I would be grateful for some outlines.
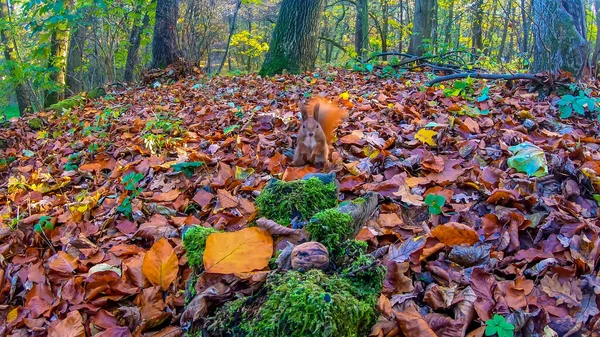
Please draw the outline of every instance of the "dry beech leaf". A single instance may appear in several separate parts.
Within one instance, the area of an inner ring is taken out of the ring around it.
[[[268,231],[272,235],[291,235],[298,234],[300,231],[296,229],[285,227],[279,224],[274,221],[267,219],[263,217],[257,220],[256,221],[258,227],[262,228]]]
[[[405,336],[432,337],[437,337],[437,336],[420,314],[416,310],[413,306],[409,306],[405,311],[401,312],[395,310],[393,311],[397,322]]]
[[[476,231],[472,228],[464,224],[453,222],[449,222],[447,223],[436,227],[431,231],[431,235],[437,238],[441,242],[448,246],[455,246],[459,245],[464,244],[472,245],[479,241],[479,237]]]
[[[226,190],[222,189],[218,189],[220,190],[217,190],[217,196],[220,204],[222,208],[233,208],[238,206],[239,204],[238,200]]]
[[[221,274],[228,274],[248,272],[256,270],[260,270],[268,266],[269,260],[273,253],[273,240],[270,233],[264,229],[255,227],[251,227],[234,232],[224,233],[214,233],[208,236],[203,258],[205,272]]]
[[[65,319],[59,322],[53,327],[49,327],[48,337],[84,337],[86,336],[81,314],[77,311],[72,311],[67,314]]]
[[[74,272],[77,268],[79,263],[78,259],[60,250],[56,255],[52,256],[49,260],[49,268],[60,273],[65,274],[70,274]]]
[[[142,264],[142,273],[153,285],[158,286],[163,290],[166,290],[176,278],[179,269],[177,257],[174,250],[165,238],[162,238],[157,241],[145,255]]]

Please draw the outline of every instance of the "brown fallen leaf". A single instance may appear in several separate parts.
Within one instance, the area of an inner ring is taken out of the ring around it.
[[[77,268],[79,264],[79,260],[76,258],[62,251],[60,251],[49,259],[49,263],[48,265],[50,269],[63,274],[70,274],[74,273]]]
[[[224,233],[214,233],[208,236],[204,253],[203,259],[205,271],[209,273],[226,274],[240,273],[260,270],[268,266],[269,260],[273,253],[273,240],[269,232],[264,229],[256,227],[251,227],[234,232]]]
[[[431,235],[437,238],[441,242],[448,246],[455,246],[459,245],[464,244],[472,245],[479,241],[479,237],[476,231],[472,228],[464,224],[453,222],[449,222],[447,223],[436,227],[431,231]]]
[[[65,319],[60,321],[55,325],[50,327],[48,331],[48,337],[85,337],[86,335],[84,325],[83,327],[82,317],[79,311],[72,311],[67,314]]]
[[[286,227],[279,224],[274,221],[267,219],[263,217],[257,220],[256,219],[257,226],[266,230],[272,235],[293,235],[298,234],[301,230]]]
[[[167,290],[168,288],[177,276],[179,268],[178,264],[178,260],[174,250],[165,238],[160,238],[144,256],[142,264],[142,273],[153,285],[158,286],[163,290]]]
[[[233,208],[238,206],[239,204],[238,200],[230,193],[226,190],[222,189],[218,189],[220,190],[217,190],[217,197],[222,208]]]
[[[432,337],[438,337],[435,333],[429,326],[423,318],[416,310],[413,306],[409,306],[406,310],[400,312],[396,310],[393,310],[394,315],[397,322],[405,336]]]

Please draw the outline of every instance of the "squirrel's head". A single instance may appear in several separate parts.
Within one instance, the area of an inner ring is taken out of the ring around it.
[[[318,121],[319,119],[319,103],[314,105],[312,113],[311,113],[306,105],[302,104],[300,106],[300,110],[302,117],[303,123],[300,132],[303,133],[309,137],[314,137],[321,128],[321,127]]]

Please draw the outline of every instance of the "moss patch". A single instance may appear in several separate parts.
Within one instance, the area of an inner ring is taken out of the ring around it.
[[[76,95],[51,105],[50,105],[48,109],[61,113],[64,110],[68,110],[81,105],[84,101],[84,98],[80,95]]]
[[[256,200],[256,205],[259,210],[259,217],[263,216],[285,226],[289,225],[293,218],[299,217],[303,220],[307,220],[321,210],[331,208],[337,205],[338,198],[335,183],[326,184],[316,178],[311,178],[306,180],[298,180],[290,182],[286,182],[278,180],[272,180],[263,190]]]
[[[32,118],[27,121],[28,126],[33,130],[41,130],[43,127],[44,122],[43,121],[41,118],[35,117],[36,118]]]
[[[106,95],[106,91],[101,87],[98,87],[86,93],[86,97],[89,99],[94,99],[99,98],[105,95]]]
[[[307,232],[310,234],[311,239],[319,242],[326,246],[330,253],[336,254],[340,244],[353,232],[351,225],[353,219],[349,214],[343,213],[336,208],[331,208],[315,214],[306,227]]]
[[[376,319],[375,306],[376,296],[360,296],[360,291],[344,278],[335,275],[330,277],[319,270],[311,270],[305,273],[295,271],[272,275],[265,286],[268,292],[267,300],[255,310],[249,310],[246,305],[240,306],[236,300],[229,309],[229,315],[234,314],[231,309],[245,316],[240,321],[239,329],[240,335],[261,337],[290,336],[312,336],[323,337],[334,336],[338,337],[365,336]],[[228,330],[232,331],[229,325]]]
[[[207,237],[212,234],[220,231],[214,229],[200,226],[194,226],[186,231],[183,237],[183,245],[186,250],[186,254],[190,267],[196,268],[200,268],[203,264],[203,255],[206,244]]]

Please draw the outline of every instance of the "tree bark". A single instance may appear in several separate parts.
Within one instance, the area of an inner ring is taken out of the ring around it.
[[[152,63],[152,68],[164,68],[178,60],[180,56],[177,44],[176,26],[178,17],[178,4],[177,0],[157,0],[156,14],[152,47],[153,58]]]
[[[504,57],[504,51],[506,43],[506,40],[508,32],[511,14],[512,12],[512,5],[513,4],[509,3],[508,8],[505,12],[504,28],[502,32],[502,36],[498,54],[499,59]]]
[[[225,51],[222,60],[218,69],[216,73],[219,74],[221,71],[224,65],[228,55],[230,47],[232,37],[234,33],[238,14],[242,4],[242,0],[238,0],[235,7],[233,17],[231,22],[229,34],[227,43]]]
[[[263,76],[269,76],[286,70],[292,73],[299,73],[314,68],[317,55],[317,41],[319,34],[320,19],[323,11],[324,0],[305,0],[301,1],[291,0],[283,0],[268,52],[261,68],[259,74]]]
[[[547,71],[556,72],[560,70],[568,71],[578,77],[588,61],[587,57],[588,47],[586,36],[585,11],[583,0],[533,0],[534,21],[537,27],[534,31],[534,53],[533,72]]]
[[[141,42],[141,36],[144,30],[148,27],[150,20],[150,16],[148,12],[146,12],[141,25],[134,21],[132,28],[130,32],[128,50],[125,69],[124,74],[124,81],[128,82],[132,82],[134,79],[134,72],[136,67],[139,60],[138,55]],[[136,10],[141,16],[142,7],[140,6]]]
[[[600,19],[600,0],[595,0],[595,5],[596,25],[597,31],[595,45],[594,51],[591,63],[593,67],[597,67],[599,55],[600,53],[600,32]]]
[[[4,47],[4,55],[6,60],[9,64],[8,69],[9,67],[10,76],[14,81],[13,85],[15,90],[19,111],[23,115],[31,105],[30,99],[23,79],[19,79],[14,68],[18,62],[18,58],[14,46],[10,46],[14,41],[11,42],[9,38],[7,29],[0,29],[0,42]],[[8,8],[5,1],[0,0],[0,22],[8,18]]]
[[[435,7],[436,0],[416,0],[413,22],[413,29],[408,52],[413,55],[420,56],[424,53],[424,42],[431,39],[433,11]]]
[[[83,72],[81,68],[83,63],[83,54],[87,27],[83,25],[78,25],[74,30],[71,36],[71,39],[69,43],[69,49],[67,63],[65,96],[69,96],[74,95],[84,90],[83,76]]]
[[[521,12],[523,28],[523,35],[522,44],[520,52],[524,55],[528,54],[529,46],[529,42],[528,44],[529,39],[530,29],[530,20],[527,14],[527,1],[525,0],[521,0]]]
[[[358,55],[361,59],[365,59],[368,49],[368,4],[367,0],[356,0],[356,11],[355,34],[355,50]]]
[[[68,50],[69,35],[68,24],[65,20],[57,25],[52,33],[51,40],[50,54],[48,62],[48,68],[50,73],[49,80],[61,88],[59,89],[55,89],[47,90],[45,95],[44,106],[47,107],[56,103],[64,97],[62,88],[65,86],[66,80],[66,62]],[[71,2],[67,1],[64,1],[63,5],[65,9],[69,8]]]
[[[454,16],[454,1],[451,1],[449,7],[450,5],[449,10],[445,27],[445,36],[444,43],[448,46],[450,45],[451,41],[451,37],[452,23]]]
[[[381,35],[382,45],[382,53],[386,53],[388,50],[388,46],[387,41],[389,30],[389,7],[388,0],[382,0],[382,31]],[[387,61],[387,55],[383,57],[383,61]]]
[[[472,47],[475,54],[483,48],[482,29],[483,10],[482,8],[483,4],[483,0],[477,0],[475,3],[473,23],[472,30]]]

